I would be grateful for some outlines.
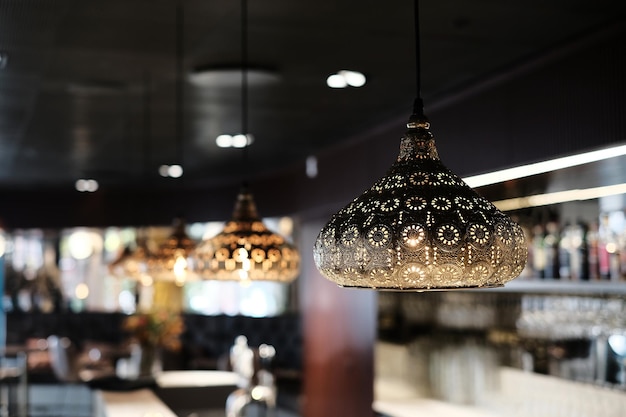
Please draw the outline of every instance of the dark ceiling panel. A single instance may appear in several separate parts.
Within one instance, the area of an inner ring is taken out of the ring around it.
[[[199,86],[187,78],[199,66],[238,65],[241,57],[240,3],[232,0],[181,0],[185,13],[183,70],[185,75],[183,109],[176,106],[176,0],[4,0],[0,5],[0,51],[9,54],[9,64],[0,71],[0,187],[71,187],[79,175],[92,175],[108,187],[125,186],[130,179],[171,187],[157,176],[156,167],[177,160],[177,146],[181,143],[186,171],[185,184],[230,184],[242,178],[242,151],[218,148],[213,140],[221,133],[237,133],[241,128],[241,91],[238,85]],[[408,113],[414,96],[415,61],[414,52],[413,2],[335,1],[331,2],[270,0],[249,3],[249,64],[274,70],[280,81],[264,86],[250,86],[249,126],[256,140],[249,150],[246,175],[261,176],[305,160],[307,155],[325,152]],[[425,0],[421,2],[422,89],[426,99],[442,97],[508,67],[625,18],[625,2],[618,0],[499,1]],[[366,72],[369,82],[363,89],[331,90],[325,86],[325,77],[342,67]],[[177,119],[183,117],[183,138],[177,138]]]

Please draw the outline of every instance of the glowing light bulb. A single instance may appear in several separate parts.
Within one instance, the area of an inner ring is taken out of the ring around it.
[[[366,79],[365,75],[361,73],[356,71],[343,70],[337,73],[343,77],[347,85],[358,88],[358,87],[362,87],[366,83]]]
[[[346,80],[342,75],[338,74],[332,74],[327,78],[326,82],[328,87],[333,88],[344,88],[348,86],[348,84]]]
[[[75,290],[75,294],[76,298],[82,300],[86,299],[89,295],[89,288],[86,283],[81,283],[76,286]]]
[[[142,274],[140,277],[140,284],[146,287],[152,286],[154,281],[152,277],[146,274]]]
[[[181,165],[177,165],[175,164],[168,167],[168,173],[169,177],[174,178],[180,178],[183,174],[183,169]]]
[[[231,147],[233,143],[233,139],[231,135],[223,134],[219,135],[216,139],[216,144],[218,147],[225,148]]]
[[[185,282],[187,271],[186,272],[187,266],[187,260],[181,256],[177,256],[173,269],[175,280],[177,285],[182,286]]]

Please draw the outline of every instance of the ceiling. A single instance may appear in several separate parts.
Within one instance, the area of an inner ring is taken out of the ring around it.
[[[78,178],[96,178],[102,187],[141,186],[158,188],[185,185],[215,186],[238,182],[245,178],[270,175],[290,165],[303,164],[307,156],[324,152],[375,127],[408,114],[415,94],[415,72],[413,2],[406,0],[396,2],[285,0],[248,1],[248,64],[250,68],[247,124],[256,141],[246,150],[217,148],[214,138],[223,133],[235,134],[243,130],[240,76],[218,78],[217,82],[199,83],[192,76],[198,68],[233,68],[241,64],[241,3],[233,0],[181,0],[184,25],[177,25],[177,0],[3,0],[0,4],[0,52],[8,59],[0,72],[0,189],[36,189],[73,186]],[[422,0],[421,5],[422,92],[426,103],[451,93],[550,50],[624,20],[626,11],[624,0],[506,0]],[[327,76],[341,69],[361,70],[369,79],[362,88],[330,89],[324,84]],[[181,163],[186,171],[181,179],[161,178],[157,171],[161,164]],[[252,69],[264,70],[269,77],[256,77]]]

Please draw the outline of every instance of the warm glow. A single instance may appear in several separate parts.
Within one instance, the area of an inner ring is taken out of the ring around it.
[[[617,246],[615,243],[611,242],[606,244],[606,251],[611,254],[613,254],[617,252]]]
[[[82,300],[86,299],[89,295],[89,288],[86,283],[81,283],[76,286],[75,291],[75,297],[78,299]]]
[[[618,156],[626,155],[626,144],[621,146],[613,147],[569,156],[536,163],[468,177],[463,180],[471,187],[479,187],[530,176],[558,170],[575,166],[607,159]]]
[[[249,277],[248,271],[240,270],[238,272],[240,278],[239,283],[242,288],[247,288],[251,286],[252,282]]]
[[[75,259],[79,260],[83,260],[88,258],[94,253],[93,236],[95,235],[86,231],[76,231],[71,234],[68,239],[68,249],[71,256]]]
[[[177,256],[173,269],[176,284],[181,286],[185,283],[187,272],[187,260],[181,256]]]
[[[139,279],[141,284],[142,285],[146,287],[152,286],[154,282],[153,278],[150,276],[146,274],[142,274]]]
[[[258,216],[255,204],[251,193],[244,189],[238,196],[233,215],[221,231],[214,236],[204,239],[195,250],[192,269],[203,279],[211,280],[235,281],[247,284],[251,281],[290,282],[296,278],[299,272],[299,264],[300,258],[297,249],[284,238],[267,228]]]
[[[494,287],[501,286],[518,276],[524,268],[527,258],[527,249],[522,228],[469,187],[441,163],[428,122],[423,116],[414,114],[407,125],[408,129],[402,138],[398,157],[385,176],[374,183],[371,187],[332,216],[319,233],[314,246],[314,263],[324,277],[343,287],[371,288],[381,290],[405,290],[412,291]]]

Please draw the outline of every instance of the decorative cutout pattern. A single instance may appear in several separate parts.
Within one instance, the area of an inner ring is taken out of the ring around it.
[[[270,231],[258,217],[251,193],[243,192],[239,194],[233,217],[225,226],[223,231],[212,238],[203,241],[195,250],[195,269],[203,279],[245,281],[249,280],[291,282],[299,275],[300,256],[296,248],[279,235]],[[347,247],[356,244],[359,238],[359,229],[355,226],[347,227],[339,239],[341,244]],[[336,243],[334,232],[328,231],[319,240],[329,247]],[[329,254],[327,260],[335,268],[339,268],[343,258]],[[361,266],[366,267],[367,262],[362,262]]]
[[[314,260],[321,273],[341,286],[386,289],[401,289],[418,290],[500,286],[519,275],[526,264],[527,250],[522,229],[492,204],[477,194],[457,176],[446,168],[440,161],[428,123],[422,122],[410,128],[402,139],[398,158],[387,174],[371,188],[333,216],[319,234],[314,250]]]

